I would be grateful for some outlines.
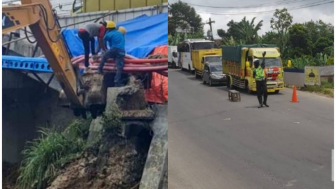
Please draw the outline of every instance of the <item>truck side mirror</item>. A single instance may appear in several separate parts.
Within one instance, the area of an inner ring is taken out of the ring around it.
[[[250,62],[248,60],[246,63],[246,67],[250,67]]]
[[[288,60],[288,62],[287,67],[290,68],[291,66],[291,60]]]

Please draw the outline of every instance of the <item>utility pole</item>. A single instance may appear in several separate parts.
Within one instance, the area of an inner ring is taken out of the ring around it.
[[[204,23],[207,24],[211,25],[210,26],[211,38],[213,40],[214,40],[213,36],[212,27],[212,23],[215,23],[215,21],[211,21],[211,18],[209,18],[209,22]]]

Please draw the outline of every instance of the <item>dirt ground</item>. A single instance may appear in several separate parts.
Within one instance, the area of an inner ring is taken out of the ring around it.
[[[117,140],[115,144],[107,148],[105,152],[103,150],[99,152],[98,157],[91,154],[74,161],[68,165],[66,167],[62,172],[52,183],[48,189],[98,189],[96,188],[105,189],[133,189],[138,188],[138,184],[140,181],[143,169],[146,159],[146,152],[142,150],[137,149],[135,144],[130,140]]]
[[[17,174],[18,169],[18,165],[16,164],[12,164],[7,162],[3,162],[2,165],[2,176],[3,174],[2,183],[2,188],[5,189],[13,189],[15,186],[16,180],[18,176],[18,172]]]

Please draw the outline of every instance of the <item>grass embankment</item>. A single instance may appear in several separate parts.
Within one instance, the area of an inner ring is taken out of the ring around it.
[[[81,119],[77,119],[64,130],[60,132],[55,129],[43,128],[39,131],[41,134],[39,138],[31,142],[28,142],[23,152],[23,160],[18,171],[18,177],[15,189],[44,189],[59,175],[59,171],[72,161],[79,158],[87,151],[91,149],[93,144],[88,145],[87,141],[89,134],[89,130],[92,119],[90,118],[85,120]],[[113,111],[108,115],[103,115],[102,124],[104,129],[103,130],[111,135],[118,135],[120,131],[120,116],[118,111]]]
[[[334,97],[334,83],[326,82],[327,81],[322,81],[321,84],[321,86],[316,86],[318,85],[313,86],[297,87],[298,90],[310,92],[324,95],[330,97]],[[291,88],[294,86],[287,86]]]

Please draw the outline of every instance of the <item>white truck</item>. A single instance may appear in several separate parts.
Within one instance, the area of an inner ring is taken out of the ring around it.
[[[192,62],[192,53],[190,53],[194,50],[198,50],[213,49],[217,46],[216,45],[213,41],[202,39],[186,39],[186,40],[179,44],[178,45],[178,51],[180,56],[179,59],[179,65],[182,71],[183,70],[187,70],[192,73],[194,73],[195,69]]]
[[[177,46],[168,46],[168,66],[174,68],[178,67],[178,59]]]

